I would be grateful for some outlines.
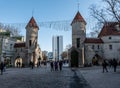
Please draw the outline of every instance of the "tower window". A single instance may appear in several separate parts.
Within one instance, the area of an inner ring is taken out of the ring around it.
[[[109,45],[109,49],[112,50],[112,45]]]
[[[29,46],[31,46],[31,42],[33,41],[29,40]]]
[[[10,51],[12,48],[12,44],[10,44]]]
[[[77,42],[76,45],[77,43],[77,48],[81,47],[80,46],[80,38],[77,38]]]

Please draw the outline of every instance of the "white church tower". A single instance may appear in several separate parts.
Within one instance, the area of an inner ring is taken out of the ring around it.
[[[28,23],[26,27],[26,46],[27,52],[27,56],[28,60],[27,58],[27,62],[28,64],[31,60],[35,65],[37,63],[36,50],[38,42],[38,32],[39,28],[33,16]]]

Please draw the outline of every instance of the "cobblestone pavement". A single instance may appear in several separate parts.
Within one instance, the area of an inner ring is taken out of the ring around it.
[[[82,74],[87,81],[91,86],[93,88],[120,88],[120,66],[117,67],[117,72],[115,72],[114,73],[113,68],[109,68],[108,66],[108,72],[103,73],[102,71],[102,67],[100,66],[96,67],[98,66],[94,66],[94,67],[83,68],[79,69],[80,73],[82,73]]]
[[[91,88],[90,86],[81,74],[80,72],[75,70],[76,69],[71,70],[70,68],[63,68],[63,71],[55,71],[51,72],[49,67],[39,67],[41,68],[36,68],[32,69],[28,68],[10,68],[6,70],[7,71],[2,74],[4,75],[0,75],[0,88]]]

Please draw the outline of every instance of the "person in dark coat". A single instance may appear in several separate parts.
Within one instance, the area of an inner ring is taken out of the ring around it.
[[[117,64],[117,60],[115,59],[113,59],[112,66],[113,64],[114,72],[116,72]]]
[[[3,61],[2,63],[1,61],[0,67],[1,71],[1,75],[3,75],[4,65]]]
[[[59,63],[59,68],[61,72],[62,70],[62,66],[63,64],[61,60]]]
[[[108,64],[107,64],[106,60],[103,60],[102,66],[103,68],[103,74],[105,69],[107,73],[108,72],[107,67]]]
[[[50,63],[51,71],[54,71],[54,64],[52,60]]]
[[[56,60],[54,64],[55,67],[55,71],[58,71],[58,62]]]
[[[34,66],[34,62],[32,62],[31,64],[32,70]]]

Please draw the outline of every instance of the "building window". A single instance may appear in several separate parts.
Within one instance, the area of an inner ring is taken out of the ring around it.
[[[112,45],[109,45],[109,49],[112,50]]]
[[[94,49],[94,45],[92,45],[92,49]]]
[[[98,50],[100,48],[98,44]]]
[[[10,51],[12,49],[12,45],[14,44],[10,44]]]
[[[112,39],[110,36],[109,39]]]
[[[29,40],[29,46],[31,46],[31,40]]]
[[[80,38],[77,38],[77,48],[81,47],[80,46]]]

